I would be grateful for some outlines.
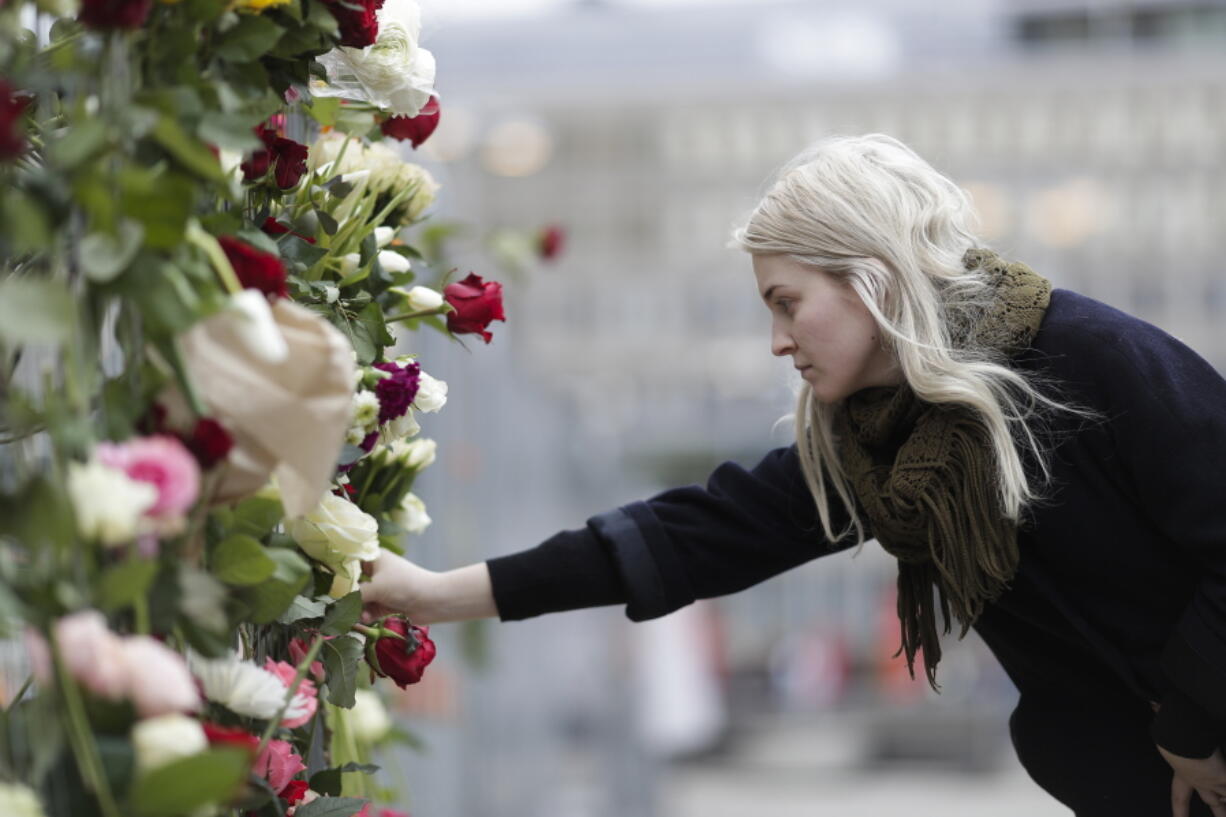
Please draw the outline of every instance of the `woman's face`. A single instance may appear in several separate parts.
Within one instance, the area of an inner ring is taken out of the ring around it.
[[[753,255],[753,266],[759,291],[772,315],[771,350],[776,356],[789,356],[820,403],[835,403],[864,388],[901,383],[903,378],[896,360],[883,346],[877,325],[865,306],[846,281],[782,254]]]

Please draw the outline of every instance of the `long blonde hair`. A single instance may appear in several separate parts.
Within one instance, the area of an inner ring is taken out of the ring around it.
[[[1041,408],[1063,409],[1082,414],[1088,413],[1043,395],[1036,377],[1010,368],[999,350],[977,342],[966,330],[992,301],[993,289],[982,269],[967,269],[962,260],[968,250],[984,246],[972,230],[976,218],[968,195],[897,139],[882,134],[828,137],[810,145],[782,168],[743,225],[734,230],[731,245],[753,254],[781,254],[847,280],[874,318],[915,394],[924,402],[963,404],[978,413],[988,433],[996,467],[996,487],[1004,514],[1016,523],[1050,476],[1045,448],[1039,433]],[[825,534],[833,541],[854,531],[861,542],[865,533],[831,428],[836,406],[820,403],[806,383],[799,392],[794,420],[802,471],[816,504]],[[832,529],[829,495],[830,483],[850,514],[850,525],[840,532]],[[1022,454],[1032,452],[1040,473],[1028,476]]]

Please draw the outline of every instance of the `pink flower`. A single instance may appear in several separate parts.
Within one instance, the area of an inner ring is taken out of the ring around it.
[[[91,693],[109,700],[121,700],[126,696],[128,685],[128,673],[121,639],[110,630],[103,615],[95,610],[85,610],[64,617],[56,622],[53,629],[58,653],[68,673]]]
[[[310,721],[317,709],[317,691],[315,685],[309,680],[304,678],[299,684],[289,709],[300,712],[296,717],[283,719],[281,725],[287,728],[296,728]],[[288,690],[297,673],[296,667],[284,661],[275,661],[268,657],[264,666],[265,670],[274,674],[283,682]]]
[[[100,443],[96,448],[97,458],[103,464],[125,472],[130,479],[151,483],[158,491],[157,501],[145,514],[160,518],[181,517],[192,507],[199,493],[200,472],[195,458],[179,440],[169,435],[156,435],[148,437],[136,437],[121,443]]]
[[[301,758],[293,750],[292,744],[283,740],[271,740],[262,753],[257,758],[252,771],[266,779],[273,790],[279,792],[284,789],[295,776],[307,768]]]
[[[153,638],[146,636],[130,636],[120,641],[126,678],[126,692],[141,718],[199,710],[201,703],[195,682],[181,656]]]
[[[296,665],[300,664],[305,658],[309,651],[310,645],[304,639],[298,638],[294,638],[289,642],[288,649],[290,656],[292,662]],[[323,683],[325,679],[325,672],[321,661],[315,660],[310,666],[309,671],[318,683]]]

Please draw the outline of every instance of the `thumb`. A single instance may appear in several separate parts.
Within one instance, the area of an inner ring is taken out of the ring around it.
[[[1171,797],[1172,813],[1173,817],[1189,817],[1189,805],[1192,792],[1192,786],[1176,775],[1172,777]]]

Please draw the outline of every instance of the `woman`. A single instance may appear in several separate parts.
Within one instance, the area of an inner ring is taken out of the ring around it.
[[[574,608],[624,603],[632,621],[658,617],[695,600],[736,592],[811,559],[875,538],[897,559],[902,649],[913,672],[917,655],[933,688],[940,656],[938,611],[946,633],[955,617],[962,636],[974,626],[1021,691],[1009,728],[1020,760],[1037,782],[1081,817],[1226,815],[1226,764],[1218,747],[1226,736],[1226,401],[1226,381],[1191,350],[1153,326],[1068,290],[1057,290],[1032,270],[983,248],[971,231],[972,210],[965,194],[902,144],[883,135],[822,140],[786,165],[733,240],[751,255],[759,292],[772,315],[772,353],[790,358],[803,377],[796,415],[797,444],[772,451],[751,470],[723,463],[704,487],[683,487],[594,516],[582,529],[561,532],[535,548],[442,574],[384,553],[362,595],[372,609],[397,608],[422,623],[498,615],[504,622]]]

